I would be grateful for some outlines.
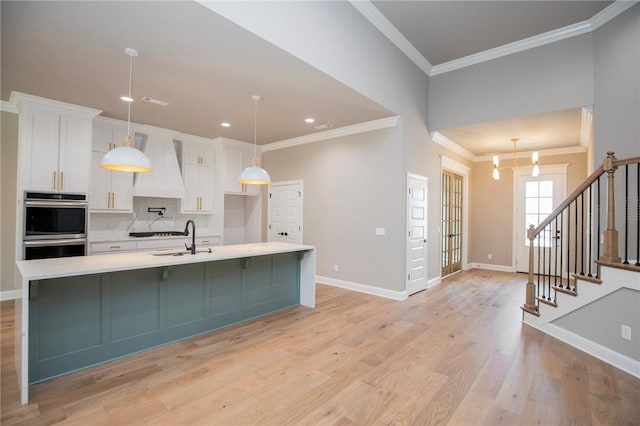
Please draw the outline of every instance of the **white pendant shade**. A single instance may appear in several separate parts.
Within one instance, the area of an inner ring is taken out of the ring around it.
[[[271,179],[269,174],[262,168],[258,166],[257,159],[254,159],[251,166],[244,169],[240,175],[238,181],[242,184],[267,184],[271,183]]]
[[[271,179],[269,174],[263,168],[259,167],[257,157],[257,107],[258,103],[261,99],[260,95],[255,95],[251,97],[254,102],[254,158],[251,165],[243,170],[238,178],[238,182],[242,184],[252,184],[265,185],[271,183]]]
[[[152,172],[150,159],[142,152],[135,148],[131,134],[131,103],[133,102],[132,91],[132,68],[133,58],[139,54],[135,49],[127,48],[124,53],[130,57],[129,76],[129,86],[128,95],[120,98],[128,103],[127,134],[122,147],[115,148],[106,153],[101,162],[100,167],[109,170],[131,172]]]
[[[113,149],[105,154],[101,162],[101,168],[118,171],[139,172],[151,172],[152,170],[149,158],[139,150],[132,147],[122,146]]]

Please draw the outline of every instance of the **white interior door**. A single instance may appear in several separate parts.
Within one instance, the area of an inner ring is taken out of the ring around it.
[[[268,211],[268,242],[285,242],[298,244],[302,244],[303,238],[303,185],[302,181],[288,182],[272,183],[269,188]]]
[[[407,180],[408,193],[407,204],[407,210],[408,214],[407,223],[408,228],[407,233],[407,251],[406,255],[407,263],[407,283],[406,287],[409,295],[426,289],[427,275],[427,258],[426,254],[427,240],[427,178],[409,173]]]
[[[514,207],[515,221],[514,243],[515,253],[515,269],[519,272],[528,272],[529,264],[529,241],[527,237],[527,230],[531,224],[537,227],[563,200],[566,195],[566,173],[544,173],[542,166],[540,176],[535,177],[522,173],[515,176],[516,194]],[[539,241],[539,249],[534,249],[534,273],[537,273],[538,258],[542,255],[544,259],[551,259],[551,254],[557,244],[561,246],[562,242],[556,239],[556,230],[553,226],[549,231],[544,233]],[[558,271],[552,270],[552,275]],[[557,265],[559,269],[563,265]]]

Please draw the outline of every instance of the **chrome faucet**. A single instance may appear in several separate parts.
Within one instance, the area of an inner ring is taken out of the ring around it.
[[[192,255],[196,254],[195,231],[196,229],[195,224],[193,220],[189,219],[186,223],[184,233],[185,237],[189,235],[189,230],[188,232],[189,224],[193,225],[192,226],[192,244],[189,248],[185,242],[185,248],[190,251]]]

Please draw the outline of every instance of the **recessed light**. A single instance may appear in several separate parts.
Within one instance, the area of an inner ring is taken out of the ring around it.
[[[305,121],[307,123],[314,123],[315,121],[315,119],[310,117],[309,118],[305,118],[304,122]]]
[[[223,122],[219,124],[223,127],[231,127],[231,124],[228,122]]]
[[[126,102],[133,102],[134,100],[134,99],[130,97],[125,95],[126,96],[121,96],[120,99]]]

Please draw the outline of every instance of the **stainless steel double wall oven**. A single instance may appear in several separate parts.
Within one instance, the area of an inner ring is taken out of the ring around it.
[[[24,246],[23,256],[25,260],[86,255],[87,241],[88,205],[86,194],[47,193],[41,192],[24,192],[24,232],[23,236]]]

